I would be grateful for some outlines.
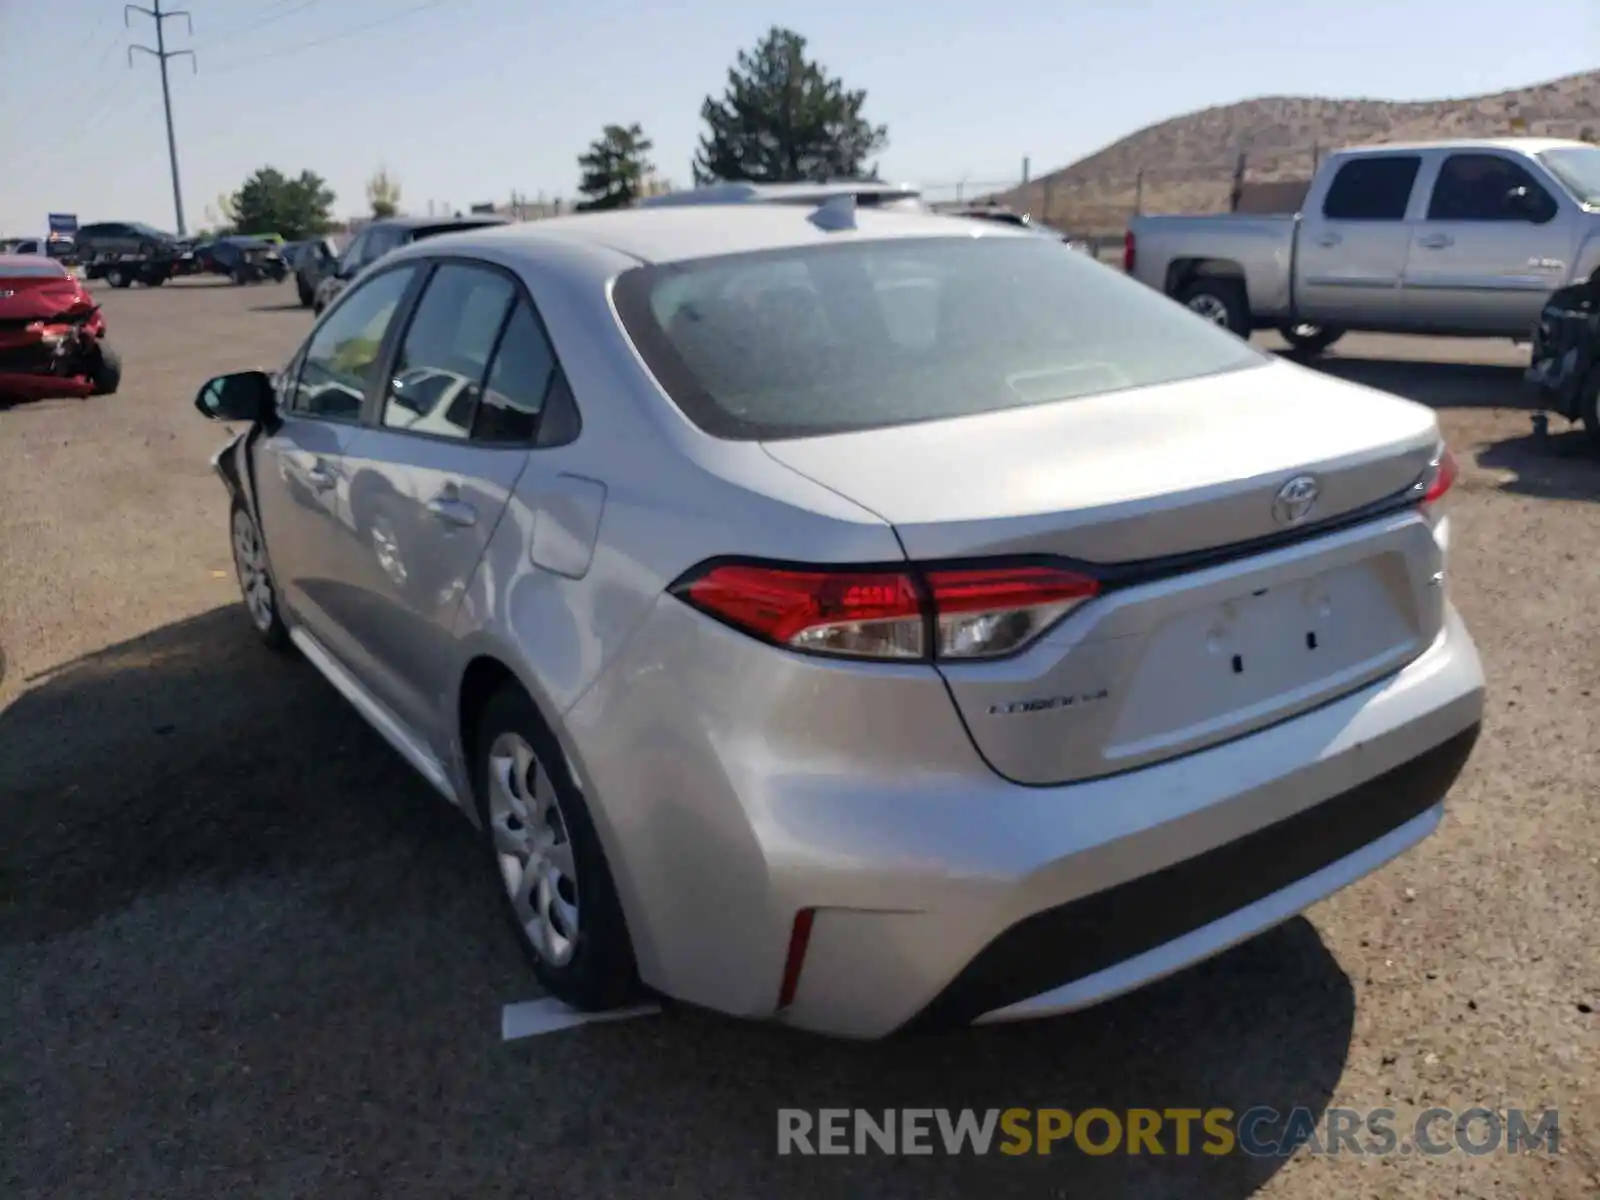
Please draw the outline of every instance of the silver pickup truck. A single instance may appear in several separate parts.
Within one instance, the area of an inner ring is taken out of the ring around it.
[[[1343,150],[1322,161],[1300,213],[1290,216],[1135,216],[1126,235],[1124,264],[1129,273],[1244,337],[1256,329],[1275,328],[1301,353],[1320,353],[1348,330],[1528,339],[1552,290],[1587,279],[1600,265],[1600,146],[1551,139],[1509,138],[1373,146]]]

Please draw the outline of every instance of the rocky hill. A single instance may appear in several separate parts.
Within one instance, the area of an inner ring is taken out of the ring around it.
[[[1259,183],[1307,178],[1319,152],[1357,144],[1447,137],[1502,136],[1515,133],[1600,140],[1600,70],[1491,95],[1421,102],[1305,97],[1267,97],[1201,110],[1147,127],[1067,167],[1044,176],[998,199],[1061,227],[1096,235],[1119,232],[1139,202],[1145,212],[1224,211],[1238,154],[1247,155],[1247,181]]]

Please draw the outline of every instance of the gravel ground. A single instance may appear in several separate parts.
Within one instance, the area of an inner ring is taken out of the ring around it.
[[[1477,636],[1492,683],[1488,726],[1438,835],[1380,873],[1237,951],[1143,992],[1066,1019],[878,1045],[839,1044],[686,1012],[502,1044],[500,1005],[537,995],[494,909],[493,881],[480,873],[468,831],[309,669],[256,648],[234,596],[222,493],[206,463],[224,435],[189,408],[198,381],[220,370],[280,365],[310,324],[286,287],[243,288],[196,283],[104,295],[129,382],[118,397],[0,410],[0,980],[0,1193],[8,1197],[730,1197],[1181,1196],[1594,1198],[1600,1188],[1600,834],[1596,830],[1600,465],[1561,424],[1543,446],[1530,437],[1514,349],[1501,345],[1350,337],[1326,369],[1432,403],[1466,466],[1455,496],[1454,595]],[[778,1107],[1258,1106],[1561,1108],[1559,1156],[1173,1157],[779,1158],[774,1150]]]

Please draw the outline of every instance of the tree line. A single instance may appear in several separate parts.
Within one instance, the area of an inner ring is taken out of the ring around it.
[[[707,95],[699,111],[704,127],[692,164],[693,181],[700,186],[720,181],[793,182],[878,176],[875,158],[888,144],[887,129],[865,119],[866,91],[851,89],[807,53],[807,39],[792,30],[774,26],[751,49],[739,52],[720,97]],[[291,241],[317,236],[332,228],[336,195],[321,176],[307,169],[292,177],[268,165],[257,170],[235,192],[218,197],[207,232],[274,232]],[[607,125],[577,159],[580,174],[578,211],[596,211],[629,206],[642,196],[671,189],[650,160],[653,143],[638,122]],[[400,182],[381,166],[366,184],[367,203],[374,218],[400,212]]]

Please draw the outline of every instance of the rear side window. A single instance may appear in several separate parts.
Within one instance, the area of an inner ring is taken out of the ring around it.
[[[1266,359],[1238,338],[1192,315],[1162,295],[1051,239],[988,232],[982,236],[863,240],[638,267],[619,275],[613,294],[622,324],[657,380],[689,419],[713,436],[741,440],[768,440],[864,430],[1087,397],[1258,365]]]
[[[538,320],[526,302],[519,301],[506,325],[477,413],[473,433],[474,440],[490,442],[529,444],[535,435],[555,368],[554,355]]]
[[[1329,188],[1323,207],[1323,217],[1334,220],[1401,221],[1405,218],[1410,196],[1422,162],[1419,155],[1380,155],[1353,159],[1340,166]]]
[[[517,296],[513,284],[497,271],[448,262],[433,272],[402,340],[382,414],[382,423],[387,427],[440,437],[463,439],[470,437],[483,381],[508,311]]]

